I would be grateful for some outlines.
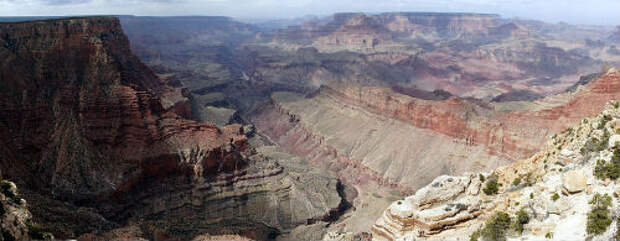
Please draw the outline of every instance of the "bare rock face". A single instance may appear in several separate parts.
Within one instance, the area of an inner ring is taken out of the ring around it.
[[[39,240],[48,239],[53,239],[53,236],[49,233],[43,232],[33,221],[33,216],[29,210],[26,200],[22,199],[15,183],[3,179],[0,183],[0,240],[24,240],[35,239]]]
[[[26,240],[31,238],[29,232],[28,224],[32,219],[32,215],[26,207],[26,202],[20,198],[16,185],[12,182],[3,180],[0,184],[1,191],[0,194],[0,216],[2,217],[0,220],[0,228],[2,232],[1,240]]]
[[[430,205],[452,199],[453,198],[464,192],[470,183],[470,179],[465,177],[440,176],[435,179],[430,185],[418,190],[412,199],[417,206],[425,206]]]
[[[588,149],[591,142],[598,141],[602,137],[595,135],[597,131],[608,132],[614,128],[614,121],[620,118],[620,113],[617,101],[606,105],[604,109],[598,116],[587,118],[580,124],[557,135],[545,144],[540,152],[531,157],[497,169],[493,173],[498,188],[497,193],[489,192],[471,192],[470,189],[488,188],[486,184],[482,187],[474,180],[488,177],[488,173],[470,174],[458,177],[442,176],[407,198],[394,202],[377,221],[371,230],[375,240],[465,240],[488,224],[488,220],[501,211],[514,220],[519,212],[524,213],[530,218],[524,226],[524,232],[514,232],[507,229],[506,233],[508,240],[614,240],[618,220],[613,216],[618,207],[616,192],[618,183],[599,179],[592,174],[599,159],[611,159],[613,148],[603,144],[601,149]],[[594,205],[589,201],[599,194],[608,196],[612,200],[607,208],[610,212],[610,225],[606,225],[604,232],[597,234],[588,233],[585,226],[591,226],[589,219]],[[559,152],[560,147],[575,153],[569,158]],[[525,185],[515,182],[516,178],[524,179]],[[568,191],[562,194],[563,189]]]
[[[457,227],[462,223],[477,217],[481,214],[482,204],[481,199],[476,195],[472,195],[466,191],[469,187],[480,188],[472,183],[470,177],[441,176],[436,179],[429,185],[417,191],[415,195],[394,203],[385,211],[383,215],[372,228],[373,237],[380,240],[386,239],[391,240],[401,237],[413,237],[430,235],[438,233],[446,229]]]
[[[564,174],[562,178],[563,186],[569,193],[574,193],[582,191],[586,188],[586,177],[583,171],[574,170],[568,172]]]
[[[242,125],[217,126],[188,120],[187,95],[160,79],[131,53],[128,40],[115,17],[91,17],[0,24],[0,57],[4,60],[0,66],[0,84],[4,90],[0,95],[0,164],[3,176],[22,181],[31,197],[36,216],[60,238],[74,238],[85,234],[84,238],[104,238],[189,239],[206,233],[223,234],[232,232],[256,239],[267,239],[289,231],[298,226],[335,219],[343,210],[344,201],[338,191],[341,184],[332,176],[317,171],[302,164],[281,166],[278,162],[259,155],[248,143]]]
[[[354,183],[360,183],[371,180],[407,191],[418,189],[431,182],[434,177],[445,174],[455,174],[470,171],[489,170],[535,153],[547,137],[580,122],[583,118],[600,112],[607,101],[620,97],[620,76],[616,71],[611,71],[582,87],[575,93],[552,96],[533,102],[487,104],[451,96],[444,100],[425,100],[394,92],[391,88],[349,85],[336,85],[324,86],[314,95],[307,98],[296,94],[281,92],[273,93],[270,105],[266,106],[251,119],[259,130],[288,151],[307,158],[311,161],[347,173],[354,169],[361,174],[342,179]],[[561,148],[557,151],[570,158],[580,151]]]

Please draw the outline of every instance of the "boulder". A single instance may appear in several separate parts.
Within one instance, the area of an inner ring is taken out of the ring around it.
[[[586,177],[582,170],[574,170],[567,172],[563,175],[562,179],[563,187],[564,188],[570,193],[575,193],[583,191],[586,187],[587,185],[586,181]]]
[[[419,190],[412,198],[417,206],[423,207],[424,206],[434,205],[451,199],[464,192],[470,183],[470,179],[467,177],[462,177],[448,176],[444,175],[438,177],[429,185]]]
[[[609,139],[609,144],[608,142],[609,148],[613,148],[618,146],[619,144],[620,146],[620,135],[616,134],[614,135],[612,135]]]

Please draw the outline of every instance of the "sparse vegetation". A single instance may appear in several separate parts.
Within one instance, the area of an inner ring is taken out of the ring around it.
[[[494,176],[490,176],[487,181],[484,188],[483,187],[483,192],[487,195],[494,195],[498,193],[499,189],[499,185],[496,179],[498,178]]]
[[[560,197],[558,193],[554,193],[551,198],[554,202],[558,200]]]
[[[512,186],[519,186],[521,183],[521,179],[522,178],[518,177],[514,179],[512,184],[514,185]]]
[[[530,199],[533,199],[534,198],[534,194],[532,193],[530,193]]]
[[[608,162],[602,160],[598,160],[594,170],[594,176],[600,179],[604,179],[608,178],[612,180],[617,180],[620,176],[620,148],[615,147],[613,151],[612,161]]]
[[[603,134],[601,138],[599,139],[594,139],[587,142],[580,150],[580,154],[585,156],[588,153],[594,151],[599,152],[604,150],[608,147],[608,143],[610,135],[607,129],[603,127]]]
[[[470,237],[470,240],[478,240],[481,236],[483,240],[487,240],[500,241],[506,240],[506,233],[510,226],[511,222],[511,218],[507,213],[501,212],[497,212],[491,219],[487,221],[483,229],[473,233]]]
[[[478,241],[481,235],[481,230],[478,230],[476,231],[470,235],[470,241]]]
[[[397,201],[397,204],[400,205],[402,204],[402,201],[398,200],[400,201]]]
[[[518,232],[521,233],[524,231],[524,225],[528,223],[529,223],[530,219],[528,212],[524,209],[526,208],[521,208],[516,214],[516,218],[514,221],[513,225],[513,229]]]
[[[610,121],[612,119],[611,116],[608,115],[604,115],[599,122],[598,127],[597,125],[597,129],[603,129],[605,127],[606,123]]]
[[[588,234],[600,235],[605,232],[612,222],[610,215],[611,197],[605,193],[604,195],[597,193],[589,203],[591,205],[591,209],[587,217],[587,223],[586,230]]]
[[[486,181],[485,180],[485,178],[483,174],[479,174],[479,180],[482,182]]]
[[[593,172],[594,176],[598,178],[603,180],[607,178],[614,180],[618,178],[620,175],[620,166],[612,161],[613,162],[607,162],[603,160],[598,160]]]
[[[545,234],[545,238],[550,239],[554,238],[553,237],[553,232],[549,232]]]

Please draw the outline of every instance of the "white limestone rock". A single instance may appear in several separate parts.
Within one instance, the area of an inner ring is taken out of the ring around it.
[[[567,172],[563,175],[562,180],[562,184],[565,189],[570,193],[575,193],[583,191],[586,188],[587,184],[587,180],[586,176],[582,170],[574,170]]]

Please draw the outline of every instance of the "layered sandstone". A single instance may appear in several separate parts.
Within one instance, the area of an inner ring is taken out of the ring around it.
[[[6,24],[1,25],[4,63],[1,76],[8,91],[2,94],[3,138],[3,145],[13,147],[6,156],[18,157],[36,169],[43,170],[37,183],[63,195],[89,199],[115,192],[129,189],[146,178],[165,176],[169,173],[188,173],[198,178],[223,168],[232,172],[236,163],[242,162],[240,154],[247,146],[239,127],[233,126],[219,129],[213,125],[198,124],[181,118],[171,112],[166,112],[159,99],[160,92],[165,88],[160,80],[130,52],[128,41],[115,18],[91,18]],[[20,164],[14,166],[11,159],[2,161],[6,176],[17,177],[28,173],[19,172]],[[193,147],[200,155],[189,153]],[[85,174],[97,170],[91,175]]]
[[[0,95],[0,163],[4,177],[21,181],[28,190],[25,194],[31,197],[37,218],[60,238],[74,238],[88,232],[87,237],[111,237],[104,232],[122,233],[126,225],[130,237],[133,223],[141,227],[135,236],[151,239],[189,239],[205,233],[238,233],[256,239],[265,239],[289,232],[297,226],[335,219],[343,210],[345,202],[339,193],[342,185],[329,174],[322,174],[302,163],[286,165],[278,164],[289,160],[274,160],[260,155],[249,145],[241,125],[218,126],[184,119],[189,115],[187,93],[171,81],[163,81],[134,56],[117,18],[107,17],[93,17],[10,23],[0,24],[0,55],[4,60],[0,68],[1,85],[4,90]]]
[[[616,102],[610,102],[599,115],[590,118],[552,138],[544,144],[540,152],[529,158],[495,170],[491,173],[475,173],[462,176],[440,176],[429,185],[417,191],[414,195],[393,203],[372,228],[374,240],[439,240],[452,239],[467,240],[471,234],[480,229],[493,214],[500,211],[513,216],[519,210],[524,211],[530,218],[522,233],[507,231],[508,240],[613,240],[617,231],[618,221],[615,217],[603,233],[596,235],[586,232],[588,213],[591,208],[590,200],[597,194],[609,195],[612,199],[610,209],[614,214],[618,207],[617,197],[620,192],[619,181],[603,180],[595,177],[594,172],[597,160],[611,161],[616,144],[605,145],[599,150],[590,149],[591,143],[612,140],[605,132],[610,133],[618,130],[617,120],[620,116]],[[500,183],[498,194],[488,194],[484,192],[483,177],[491,178]],[[523,179],[524,183],[513,182],[517,178]]]
[[[582,87],[579,91],[546,98],[535,102],[501,103],[486,104],[456,97],[436,101],[419,99],[396,93],[387,88],[342,86],[322,87],[316,95],[307,98],[289,93],[277,93],[272,96],[272,103],[254,116],[252,120],[260,130],[288,151],[306,157],[322,166],[328,166],[344,173],[363,173],[354,178],[344,178],[354,183],[362,183],[369,180],[410,191],[421,187],[438,175],[492,168],[527,157],[537,151],[546,138],[602,110],[604,103],[612,99],[620,98],[620,75],[614,70]]]

